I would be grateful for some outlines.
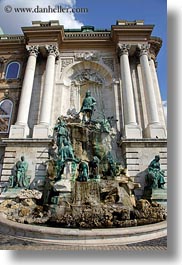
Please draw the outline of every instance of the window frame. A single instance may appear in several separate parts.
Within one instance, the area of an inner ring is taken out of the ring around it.
[[[20,70],[21,66],[20,62],[16,61],[13,61],[9,62],[6,66],[5,75],[5,79],[8,80],[18,79],[20,75]],[[17,76],[12,78],[7,78],[7,76],[10,65],[14,64],[14,63],[18,64],[19,68],[18,69]]]
[[[8,98],[9,99],[5,98],[1,100],[0,101],[0,107],[3,103],[3,102],[7,101],[11,103],[11,109],[9,114],[8,115],[4,115],[0,114],[0,118],[8,118],[9,119],[7,131],[0,131],[0,134],[4,134],[9,133],[9,131],[11,123],[12,116],[13,110],[13,105],[14,105],[12,100]]]

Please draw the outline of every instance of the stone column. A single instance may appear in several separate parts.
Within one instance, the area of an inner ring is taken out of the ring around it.
[[[130,45],[124,44],[118,44],[120,60],[121,77],[122,81],[123,102],[124,108],[124,125],[125,137],[128,138],[141,138],[141,128],[137,125],[135,108],[135,104],[134,99],[132,82],[130,69],[129,60],[128,56],[129,54]]]
[[[120,116],[119,101],[118,89],[119,87],[119,81],[113,80],[114,81],[113,84],[114,99],[115,101],[115,116],[117,121],[116,122],[116,127],[119,132],[120,132],[121,128],[120,126],[121,126]]]
[[[151,71],[153,75],[154,79],[154,88],[156,95],[156,99],[158,107],[159,115],[159,117],[160,123],[165,125],[166,123],[164,113],[162,102],[160,91],[158,79],[155,63],[155,59],[151,59],[150,62]]]
[[[55,68],[55,64],[56,58],[58,55],[58,50],[56,46],[52,45],[48,45],[47,44],[46,49],[48,52],[48,54],[46,66],[45,77],[43,91],[41,106],[40,113],[39,124],[34,126],[33,137],[34,138],[46,138],[49,136],[50,132],[50,124],[51,116],[52,104],[53,92],[54,84]]]
[[[38,46],[31,46],[27,45],[26,47],[29,53],[29,55],[25,72],[22,88],[19,106],[16,124],[11,126],[9,138],[25,138],[29,136],[29,134],[28,119],[30,106],[32,91],[34,79],[36,64],[36,60],[38,53]]]
[[[150,138],[165,138],[165,132],[163,127],[161,126],[158,113],[158,109],[157,105],[155,92],[153,82],[149,61],[148,55],[150,46],[147,44],[146,46],[145,44],[141,45],[139,44],[138,46],[140,50],[140,61],[144,86],[146,98],[147,108],[148,121],[148,125],[146,129],[146,136]]]

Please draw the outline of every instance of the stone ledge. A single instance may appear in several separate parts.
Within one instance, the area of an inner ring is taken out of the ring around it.
[[[6,143],[10,144],[8,143],[14,143],[12,144],[17,143],[48,143],[52,141],[52,138],[48,138],[42,139],[36,138],[32,139],[34,138],[10,138],[11,139],[7,138],[2,138],[2,143],[6,144]]]
[[[167,222],[165,221],[159,223],[142,226],[133,227],[125,228],[85,229],[74,229],[58,228],[46,227],[16,223],[12,221],[6,219],[4,214],[0,212],[0,233],[15,237],[21,239],[47,244],[49,243],[58,245],[61,244],[67,246],[93,246],[122,245],[136,243],[158,238],[163,237],[167,235]]]
[[[120,144],[125,143],[144,143],[142,142],[151,143],[167,143],[167,139],[165,138],[160,138],[160,139],[158,138],[154,138],[156,139],[152,138],[144,138],[140,139],[142,138],[137,139],[133,138],[132,140],[132,138],[128,139],[124,138],[121,138],[120,143]]]

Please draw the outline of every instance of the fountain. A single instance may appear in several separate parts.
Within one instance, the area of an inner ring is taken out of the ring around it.
[[[0,211],[4,213],[9,220],[25,224],[39,224],[51,227],[70,228],[100,229],[105,228],[117,228],[146,225],[160,222],[166,220],[166,209],[146,196],[151,190],[151,175],[155,173],[151,170],[153,163],[150,167],[149,174],[147,176],[148,183],[145,189],[143,199],[137,200],[135,196],[135,189],[141,188],[140,183],[135,183],[133,179],[127,174],[127,170],[124,166],[121,161],[116,161],[115,155],[115,151],[112,147],[113,141],[116,147],[117,139],[112,127],[112,117],[92,120],[92,113],[93,109],[88,107],[91,103],[94,107],[95,101],[88,92],[82,106],[80,113],[67,117],[62,116],[58,118],[57,122],[54,128],[53,138],[50,144],[49,151],[49,159],[43,163],[47,166],[47,173],[45,180],[44,189],[41,191],[30,189],[29,184],[30,179],[26,174],[28,165],[24,158],[21,158],[21,162],[16,165],[15,173],[9,179],[9,185],[4,192],[13,194],[12,198],[3,201],[0,206]],[[83,118],[80,119],[81,112],[83,112]]]

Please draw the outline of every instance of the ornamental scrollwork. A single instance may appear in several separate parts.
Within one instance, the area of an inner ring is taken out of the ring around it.
[[[59,53],[58,48],[56,45],[46,45],[46,50],[47,50],[49,55],[53,55],[58,58],[59,57]]]
[[[29,55],[32,55],[37,56],[39,52],[39,46],[30,45],[26,45],[26,48],[29,53]]]
[[[148,44],[138,44],[139,52],[139,56],[146,55],[148,56],[149,55],[149,51],[150,45]]]
[[[119,56],[126,55],[130,54],[129,53],[129,52],[131,45],[123,43],[118,43],[118,52]]]

